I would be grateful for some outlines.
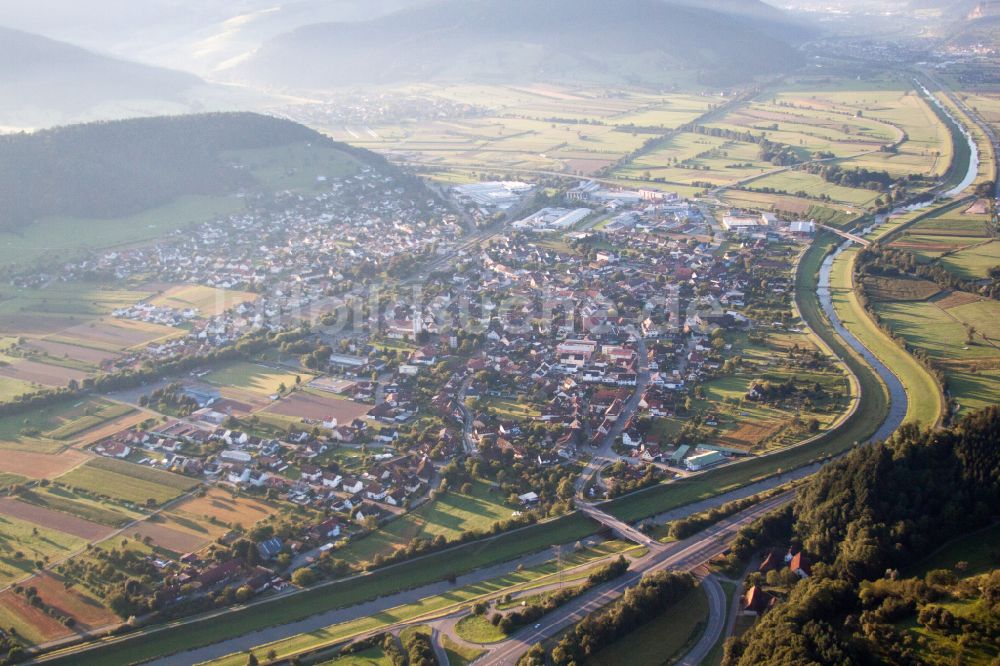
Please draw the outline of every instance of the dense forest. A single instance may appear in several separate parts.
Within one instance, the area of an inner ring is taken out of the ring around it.
[[[251,175],[226,162],[222,154],[226,151],[273,147],[299,142],[323,142],[370,162],[375,156],[334,142],[307,127],[285,120],[252,113],[214,113],[181,116],[157,117],[72,125],[43,131],[0,136],[0,230],[14,231],[44,217],[61,215],[88,218],[121,217],[168,203],[181,195],[225,195],[254,184]]]
[[[947,541],[992,523],[1000,500],[1000,408],[992,407],[969,416],[948,430],[932,431],[905,425],[885,443],[857,448],[841,460],[827,466],[801,489],[792,509],[773,514],[741,532],[734,545],[734,555],[746,555],[765,547],[798,545],[816,561],[811,577],[792,586],[787,599],[765,614],[749,632],[727,644],[725,665],[792,664],[942,663],[934,651],[935,642],[917,640],[905,630],[905,622],[962,637],[965,648],[996,646],[1000,631],[1000,580],[994,571],[962,586],[948,571],[932,572],[922,579],[902,579],[900,573]],[[977,613],[958,619],[941,602],[957,598],[973,606]]]

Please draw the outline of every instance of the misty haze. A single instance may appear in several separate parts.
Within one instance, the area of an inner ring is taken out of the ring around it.
[[[558,666],[987,665],[1000,663],[1000,157],[1000,1],[981,0],[0,0],[0,545],[0,665],[153,666]]]

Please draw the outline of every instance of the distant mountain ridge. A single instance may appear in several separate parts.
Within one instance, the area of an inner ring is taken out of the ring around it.
[[[0,99],[0,124],[14,116],[18,109],[32,109],[37,116],[48,113],[56,120],[82,115],[92,108],[117,100],[156,100],[175,103],[181,100],[185,92],[204,83],[198,77],[182,72],[149,66],[105,56],[65,43],[21,31],[0,27]]]
[[[653,81],[670,70],[687,70],[707,79],[734,82],[749,76],[782,71],[800,64],[799,54],[788,42],[799,37],[792,21],[783,22],[779,11],[754,0],[725,0],[719,3],[700,0],[449,0],[402,11],[370,21],[355,23],[320,23],[300,28],[268,42],[232,72],[239,80],[291,88],[308,88],[435,79],[520,79],[600,76]]]
[[[227,195],[255,185],[252,176],[228,163],[223,152],[280,146],[304,142],[328,145],[369,163],[385,161],[371,153],[336,142],[300,124],[254,113],[213,113],[182,116],[156,117],[74,125],[31,133],[0,136],[0,231],[14,231],[50,215],[95,218],[121,217],[163,205],[182,195]]]

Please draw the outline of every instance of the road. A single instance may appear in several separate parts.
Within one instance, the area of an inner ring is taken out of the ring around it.
[[[538,624],[515,633],[506,640],[491,646],[488,654],[477,663],[502,666],[514,666],[521,655],[534,644],[555,636],[590,613],[604,607],[620,598],[626,588],[635,585],[643,575],[666,569],[678,571],[693,571],[727,549],[729,542],[741,528],[769,511],[792,501],[795,492],[788,492],[757,505],[725,520],[688,539],[668,544],[662,549],[650,551],[647,555],[634,561],[628,573],[611,582],[598,586],[546,615]],[[717,640],[724,625],[726,614],[724,594],[721,603],[717,595],[713,604],[713,590],[708,589],[710,609],[704,643],[710,642],[706,653]],[[702,649],[703,640],[699,640],[692,652]],[[712,587],[713,580],[707,584]]]
[[[619,417],[606,435],[586,466],[581,472],[576,483],[576,491],[581,494],[592,477],[605,465],[616,461],[620,458],[612,449],[613,445],[624,429],[625,425],[636,411],[650,380],[646,346],[641,334],[635,331],[637,355],[637,365],[636,386],[633,393],[625,404]]]
[[[715,577],[709,574],[701,578],[702,587],[709,601],[709,615],[704,633],[695,645],[679,663],[682,666],[697,666],[702,663],[718,641],[723,632],[727,618],[727,613],[725,592]]]
[[[576,506],[581,512],[597,522],[611,529],[615,536],[621,539],[632,541],[653,550],[661,549],[663,545],[629,524],[602,511],[592,504],[578,501]]]
[[[474,418],[472,412],[465,404],[466,395],[473,380],[473,375],[469,374],[463,381],[457,396],[457,403],[463,419],[463,446],[467,454],[474,455],[478,452],[472,436],[472,431]]]
[[[865,247],[869,247],[872,242],[856,235],[831,226],[820,224],[818,227],[831,232],[846,239]]]

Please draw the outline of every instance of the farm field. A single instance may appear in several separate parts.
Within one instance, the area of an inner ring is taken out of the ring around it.
[[[934,379],[922,366],[875,325],[864,310],[853,289],[852,271],[857,250],[853,248],[841,253],[834,262],[831,277],[831,289],[834,307],[844,326],[864,344],[898,376],[909,397],[906,421],[922,423],[926,425],[937,423],[944,409],[940,395],[940,391]]]
[[[0,448],[11,449],[34,454],[53,454],[66,448],[68,441],[84,432],[125,416],[134,411],[131,407],[102,398],[89,397],[81,399],[72,398],[54,404],[0,417]],[[62,465],[56,461],[49,461],[56,469]],[[31,459],[22,457],[22,463]],[[4,463],[0,462],[0,470]]]
[[[195,496],[185,500],[165,511],[142,522],[130,534],[142,538],[149,537],[154,545],[169,552],[181,555],[199,550],[205,545],[223,535],[236,526],[249,528],[277,513],[277,509],[264,501],[246,497],[233,498],[231,494],[220,489],[211,488],[202,496]]]
[[[510,519],[513,509],[504,505],[505,499],[492,492],[484,482],[477,481],[468,496],[452,490],[389,523],[366,537],[355,540],[339,551],[338,556],[352,564],[371,561],[376,555],[384,556],[405,547],[417,537],[432,539],[439,535],[449,540],[457,538],[465,531],[486,529],[496,521]]]
[[[205,495],[195,496],[180,503],[170,509],[166,515],[198,521],[214,521],[228,528],[239,526],[247,528],[276,514],[278,509],[265,501],[249,497],[234,497],[229,493],[216,487],[206,490]]]
[[[71,515],[45,507],[11,498],[0,498],[0,515],[13,518],[34,524],[41,527],[62,532],[89,541],[102,539],[112,532],[112,528]]]
[[[869,297],[877,301],[923,301],[939,293],[941,289],[936,284],[928,280],[908,278],[866,277],[863,281],[865,289]]]
[[[17,233],[0,233],[0,265],[29,265],[44,256],[47,261],[70,258],[85,249],[99,249],[145,242],[165,235],[172,231],[225,214],[244,209],[244,201],[235,197],[192,196],[181,197],[169,204],[134,215],[120,218],[101,219],[51,218],[38,221]],[[80,228],[86,228],[86,234],[80,234]]]
[[[991,256],[999,247],[991,241],[990,216],[986,211],[989,203],[983,199],[974,202],[948,206],[911,218],[917,220],[900,231],[886,230],[882,235],[893,234],[889,247],[911,251],[924,263],[936,263],[962,277],[984,277],[989,268],[1000,263],[1000,254]],[[908,221],[905,217],[898,221],[902,224]]]
[[[692,646],[703,630],[708,616],[708,601],[703,590],[699,586],[689,592],[664,612],[646,622],[625,636],[591,656],[584,664],[588,666],[615,666],[622,663],[655,664],[668,663],[686,647]]]
[[[897,334],[901,336],[911,345],[926,352],[945,373],[948,389],[961,408],[961,414],[993,404],[1000,400],[1000,303],[955,292],[935,297],[923,302],[882,302],[877,304],[876,309],[883,321]],[[974,327],[974,344],[968,344],[969,326]]]
[[[179,285],[170,288],[150,300],[150,304],[160,307],[167,307],[182,310],[191,308],[197,310],[202,317],[212,317],[243,303],[252,302],[257,299],[257,295],[249,292],[215,288],[198,285]]]
[[[863,117],[880,121],[898,128],[906,133],[906,140],[901,143],[896,153],[877,152],[846,160],[841,163],[846,169],[856,167],[883,170],[897,176],[915,173],[942,177],[948,170],[951,160],[951,138],[947,128],[921,96],[908,85],[906,90],[817,91],[808,93],[788,92],[779,95],[779,101],[806,106],[822,106],[841,113],[854,114],[861,113]]]
[[[62,366],[25,359],[13,359],[8,363],[0,367],[0,382],[12,381],[14,385],[8,384],[2,384],[4,392],[19,395],[12,390],[18,385],[30,387],[47,387],[58,388],[65,387],[71,382],[81,383],[88,376],[87,372]]]
[[[265,396],[277,393],[279,388],[282,384],[288,389],[295,387],[297,375],[304,383],[312,378],[311,374],[302,372],[298,373],[247,362],[238,362],[211,371],[202,377],[204,381],[222,387],[233,387],[253,392]]]
[[[43,527],[9,515],[0,515],[0,573],[0,585],[10,583],[32,573],[36,568],[36,562],[65,556],[83,546],[88,540],[67,533]]]
[[[623,89],[610,96],[605,89],[563,86],[441,85],[430,84],[386,91],[390,94],[401,92],[430,100],[438,99],[474,107],[477,111],[445,118],[412,120],[368,126],[333,125],[312,119],[311,124],[320,126],[334,138],[390,155],[395,159],[448,167],[529,169],[584,175],[596,173],[642,145],[648,139],[696,119],[715,105],[724,102],[724,98],[686,94],[662,94]]]
[[[121,319],[105,318],[99,320],[70,327],[48,337],[48,340],[78,345],[111,352],[117,352],[145,346],[154,342],[160,342],[184,335],[185,331],[175,328],[158,324]]]
[[[105,496],[115,500],[138,505],[146,505],[151,499],[154,504],[163,504],[195,486],[198,481],[174,474],[109,458],[95,458],[56,479],[59,483],[97,497]]]
[[[261,416],[268,415],[275,415],[289,418],[295,421],[330,421],[334,418],[338,424],[350,424],[353,420],[365,417],[373,409],[371,405],[356,402],[349,399],[337,397],[327,393],[307,389],[296,391],[288,396],[276,401],[261,412]]]
[[[184,528],[177,519],[169,518],[162,520],[157,516],[153,516],[134,527],[128,534],[139,539],[149,539],[152,545],[169,553],[176,557],[192,552],[196,552],[213,540],[228,531],[224,528],[220,529],[210,529],[195,523],[189,527],[189,521],[184,520]]]
[[[720,193],[719,198],[724,204],[738,208],[747,208],[761,210],[766,212],[783,213],[802,218],[812,219],[819,223],[840,227],[858,218],[861,212],[854,206],[826,202],[822,204],[793,196],[743,190],[729,189]]]
[[[953,147],[949,129],[908,81],[884,81],[881,89],[871,89],[855,81],[811,80],[806,77],[789,83],[770,99],[762,98],[731,112],[719,121],[705,124],[718,129],[766,135],[769,140],[786,144],[807,158],[817,151],[832,153],[836,158],[833,162],[845,169],[860,168],[887,172],[895,178],[914,174],[934,178],[947,174],[952,161]],[[865,189],[842,187],[800,170],[776,172],[778,167],[762,164],[773,175],[748,174],[744,180],[732,180],[729,188],[739,184],[749,190],[728,189],[720,193],[720,199],[728,204],[811,218],[835,226],[841,226],[857,216],[860,210],[873,204],[880,193]],[[829,196],[833,201],[818,202],[808,197]],[[896,149],[887,152],[879,149],[892,143]]]
[[[828,196],[836,203],[862,207],[870,206],[881,194],[880,192],[861,188],[852,188],[825,182],[821,176],[797,170],[789,170],[754,180],[748,187],[755,190],[768,189],[787,194],[816,198],[822,195]]]
[[[0,472],[15,474],[29,478],[46,479],[51,479],[70,470],[88,459],[87,455],[74,449],[65,449],[58,453],[45,453],[19,449],[5,449],[0,457]]]
[[[71,516],[75,516],[90,522],[116,528],[122,527],[128,523],[144,515],[135,511],[130,511],[121,506],[98,500],[80,493],[74,492],[56,482],[45,487],[37,486],[24,490],[17,495],[20,500],[26,502]]]
[[[715,186],[730,185],[742,180],[760,175],[775,168],[772,164],[759,161],[759,147],[752,143],[705,135],[691,132],[672,135],[655,149],[639,156],[614,172],[617,177],[646,181],[663,181],[670,184],[677,183],[693,186],[697,183],[710,183]]]
[[[25,596],[10,589],[0,593],[0,623],[6,628],[14,627],[21,638],[31,644],[37,644],[73,635],[79,632],[103,627],[118,622],[119,618],[106,608],[85,589],[79,586],[66,587],[62,578],[56,574],[45,572],[31,578],[31,586],[35,588],[40,599],[60,616],[72,618],[75,623],[73,628],[69,628],[62,622],[29,603]]]

